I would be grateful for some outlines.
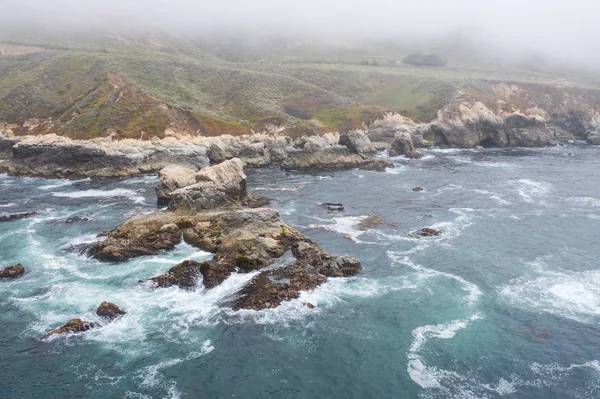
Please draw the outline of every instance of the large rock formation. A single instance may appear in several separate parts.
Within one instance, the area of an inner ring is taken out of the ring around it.
[[[283,222],[277,212],[268,208],[249,208],[244,175],[240,160],[234,159],[199,171],[196,175],[197,183],[176,190],[172,193],[168,211],[134,217],[109,233],[105,240],[95,244],[89,253],[100,260],[119,261],[172,249],[183,238],[187,243],[214,254],[213,260],[205,262],[186,261],[171,268],[167,274],[146,279],[157,287],[178,286],[186,290],[193,289],[199,276],[204,286],[209,289],[219,285],[234,272],[244,273],[262,271],[232,301],[234,308],[262,309],[279,305],[282,301],[298,297],[301,290],[313,289],[328,278],[354,275],[362,269],[360,262],[352,258],[331,256],[320,249],[317,245]],[[295,258],[288,263],[272,269],[268,267],[281,263],[284,255],[291,252]]]
[[[195,175],[196,172],[192,169],[177,165],[169,165],[159,171],[159,181],[156,190],[159,205],[160,204],[167,204],[172,198],[171,193],[176,190],[190,185],[196,182]]]

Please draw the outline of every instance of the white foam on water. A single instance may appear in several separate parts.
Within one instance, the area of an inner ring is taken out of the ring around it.
[[[53,192],[52,195],[56,197],[77,198],[101,198],[122,197],[127,198],[135,202],[141,204],[145,202],[145,198],[137,192],[133,190],[128,189],[116,188],[118,189],[106,190],[98,190],[94,189],[78,191],[74,192]]]
[[[527,275],[514,279],[509,283],[499,287],[498,290],[500,297],[510,305],[518,308],[554,314],[584,323],[597,323],[600,318],[600,271],[596,270],[580,272],[557,272],[543,269],[543,265],[534,266],[534,270],[538,275]]]
[[[353,241],[357,243],[365,243],[358,238],[366,232],[366,231],[358,229],[359,223],[369,217],[365,215],[360,216],[353,216],[339,217],[328,220],[330,219],[314,218],[327,223],[323,224],[312,224],[307,227],[311,228],[320,228],[341,234]]]
[[[427,366],[425,361],[419,353],[428,340],[433,339],[452,339],[461,330],[466,328],[474,321],[483,318],[478,313],[462,320],[457,320],[444,324],[421,326],[412,331],[413,339],[407,356],[409,360],[407,370],[411,379],[420,386],[425,389],[442,387],[442,381],[448,379],[462,379],[458,373]]]
[[[577,205],[581,206],[590,207],[600,207],[600,199],[592,197],[573,197],[569,199]]]
[[[596,215],[590,214],[591,215],[587,215],[587,217],[593,220],[600,220],[600,215]]]
[[[546,205],[547,203],[540,199],[547,196],[553,189],[553,185],[547,182],[530,180],[531,179],[521,179],[515,182],[511,182],[511,185],[515,186],[517,192],[524,202],[529,203],[541,205]]]
[[[487,190],[475,189],[473,189],[473,191],[479,194],[487,195],[489,196],[488,198],[493,200],[497,202],[498,204],[503,205],[509,205],[512,203],[502,198],[502,196],[501,195]]]
[[[482,297],[482,292],[476,284],[470,282],[459,276],[429,268],[423,266],[415,263],[407,256],[401,253],[390,251],[388,251],[388,255],[393,262],[407,266],[419,273],[419,277],[424,278],[442,277],[454,280],[460,283],[463,290],[467,292],[465,299],[469,305],[473,305]]]
[[[4,208],[13,207],[17,205],[16,203],[8,203],[6,204],[0,204],[0,208]]]
[[[434,238],[439,241],[445,241],[457,238],[461,235],[462,231],[473,224],[475,210],[471,208],[450,208],[449,211],[458,215],[454,220],[441,222],[432,225],[431,228],[437,229],[442,231],[442,235]]]

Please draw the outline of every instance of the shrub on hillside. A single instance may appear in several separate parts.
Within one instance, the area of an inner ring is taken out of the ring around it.
[[[447,65],[447,61],[438,56],[434,54],[414,53],[404,58],[403,63],[405,64],[419,66],[427,66],[444,67]]]

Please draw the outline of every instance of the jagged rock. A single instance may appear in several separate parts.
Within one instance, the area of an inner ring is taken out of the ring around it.
[[[391,147],[396,151],[397,154],[401,154],[408,158],[415,159],[423,158],[423,154],[417,151],[416,150],[413,141],[411,137],[408,133],[398,133],[395,135],[395,139]]]
[[[420,192],[424,191],[424,188],[419,186],[415,187],[411,190],[415,192]]]
[[[316,307],[315,305],[309,302],[307,302],[303,304],[308,307],[310,309],[315,309]]]
[[[43,339],[49,338],[51,336],[59,334],[84,332],[96,327],[95,323],[84,321],[78,318],[79,319],[72,319],[66,324],[59,328],[52,331],[43,337]]]
[[[4,215],[0,215],[0,222],[7,222],[24,219],[24,218],[28,218],[37,214],[37,212],[25,212],[27,213],[23,213]]]
[[[216,208],[240,205],[248,196],[246,189],[246,176],[243,170],[243,164],[240,159],[234,158],[218,165],[201,169],[195,176],[196,183],[184,187],[171,192],[172,201],[169,204],[169,209],[174,210],[197,211]]]
[[[172,214],[168,212],[162,212],[149,215],[142,215],[134,217],[123,224],[119,228],[114,231],[110,232],[106,240],[95,243],[89,250],[90,255],[100,260],[107,261],[122,262],[132,258],[147,255],[154,255],[161,251],[170,250],[174,249],[176,245],[180,243],[182,239],[182,231],[178,229],[174,230],[171,228],[162,229],[163,226],[167,226],[173,223],[178,226],[177,221],[181,225],[187,227],[186,221],[181,218],[174,218]]]
[[[113,303],[109,302],[102,302],[100,306],[97,308],[96,313],[99,316],[109,321],[112,321],[120,316],[127,314],[125,311],[121,310],[118,306]]]
[[[319,205],[325,208],[329,211],[334,212],[340,212],[345,210],[345,208],[343,204],[339,203],[323,203]]]
[[[373,153],[377,152],[376,148],[374,147],[366,133],[362,131],[352,131],[348,133],[340,136],[339,144],[345,146],[349,149],[351,153],[358,154],[366,154]]]
[[[429,228],[424,228],[422,229],[417,231],[412,234],[413,236],[418,237],[427,237],[438,236],[442,234],[442,231],[437,229]]]
[[[90,221],[90,219],[85,217],[75,216],[74,217],[70,217],[65,220],[66,225],[67,224],[78,223],[86,222]]]
[[[364,170],[381,172],[385,172],[387,168],[395,168],[394,164],[383,159],[379,158],[373,158],[375,159],[370,159],[364,164],[359,167],[360,170]]]
[[[0,279],[12,279],[20,277],[25,273],[25,270],[23,266],[19,263],[19,264],[7,267],[3,269],[0,269]]]
[[[346,277],[355,275],[363,269],[359,262],[355,259],[344,257],[333,257],[325,253],[315,245],[307,241],[299,241],[291,247],[296,260],[292,265],[271,269],[260,274],[241,290],[238,297],[234,302],[232,307],[234,310],[241,309],[249,309],[258,310],[277,307],[284,301],[298,298],[301,291],[313,290],[328,279],[326,277]]]
[[[171,193],[176,190],[193,184],[196,182],[195,176],[196,172],[192,169],[177,165],[169,165],[159,171],[159,180],[156,187],[156,191],[159,204],[167,204],[172,198]]]
[[[190,290],[196,287],[196,283],[198,276],[202,274],[202,270],[208,267],[207,262],[202,263],[191,260],[186,260],[179,264],[170,268],[167,274],[162,275],[145,280],[141,280],[140,282],[151,282],[160,288],[167,288],[175,285],[183,289]]]

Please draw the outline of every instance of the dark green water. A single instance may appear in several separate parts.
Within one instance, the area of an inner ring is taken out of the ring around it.
[[[357,278],[335,279],[274,310],[233,312],[222,304],[253,275],[234,275],[218,288],[188,293],[175,288],[151,291],[137,281],[160,273],[184,259],[208,259],[208,255],[184,244],[175,251],[122,264],[103,264],[64,250],[74,244],[93,241],[96,233],[111,229],[135,213],[154,211],[156,178],[138,178],[117,182],[41,180],[0,176],[0,212],[39,211],[32,219],[0,224],[0,267],[23,262],[28,272],[22,279],[0,283],[0,398],[447,398],[600,398],[600,148],[571,146],[534,150],[431,151],[424,160],[393,159],[398,167],[385,173],[350,171],[327,174],[286,173],[274,168],[248,171],[248,186],[253,193],[272,197],[283,218],[330,252],[358,257],[366,268]],[[78,335],[42,341],[40,337],[74,317],[95,321],[94,309],[104,300],[120,304],[129,314],[109,325]],[[423,227],[437,227],[445,233],[439,238],[413,239],[408,233]],[[359,221],[369,215],[377,215],[387,223],[367,231],[358,230]],[[347,207],[344,213],[328,213],[318,205],[323,202],[343,202]],[[89,217],[91,222],[67,225],[61,221],[73,215]],[[309,301],[318,307],[312,311],[301,303]],[[424,193],[412,192],[413,186],[424,186]]]

